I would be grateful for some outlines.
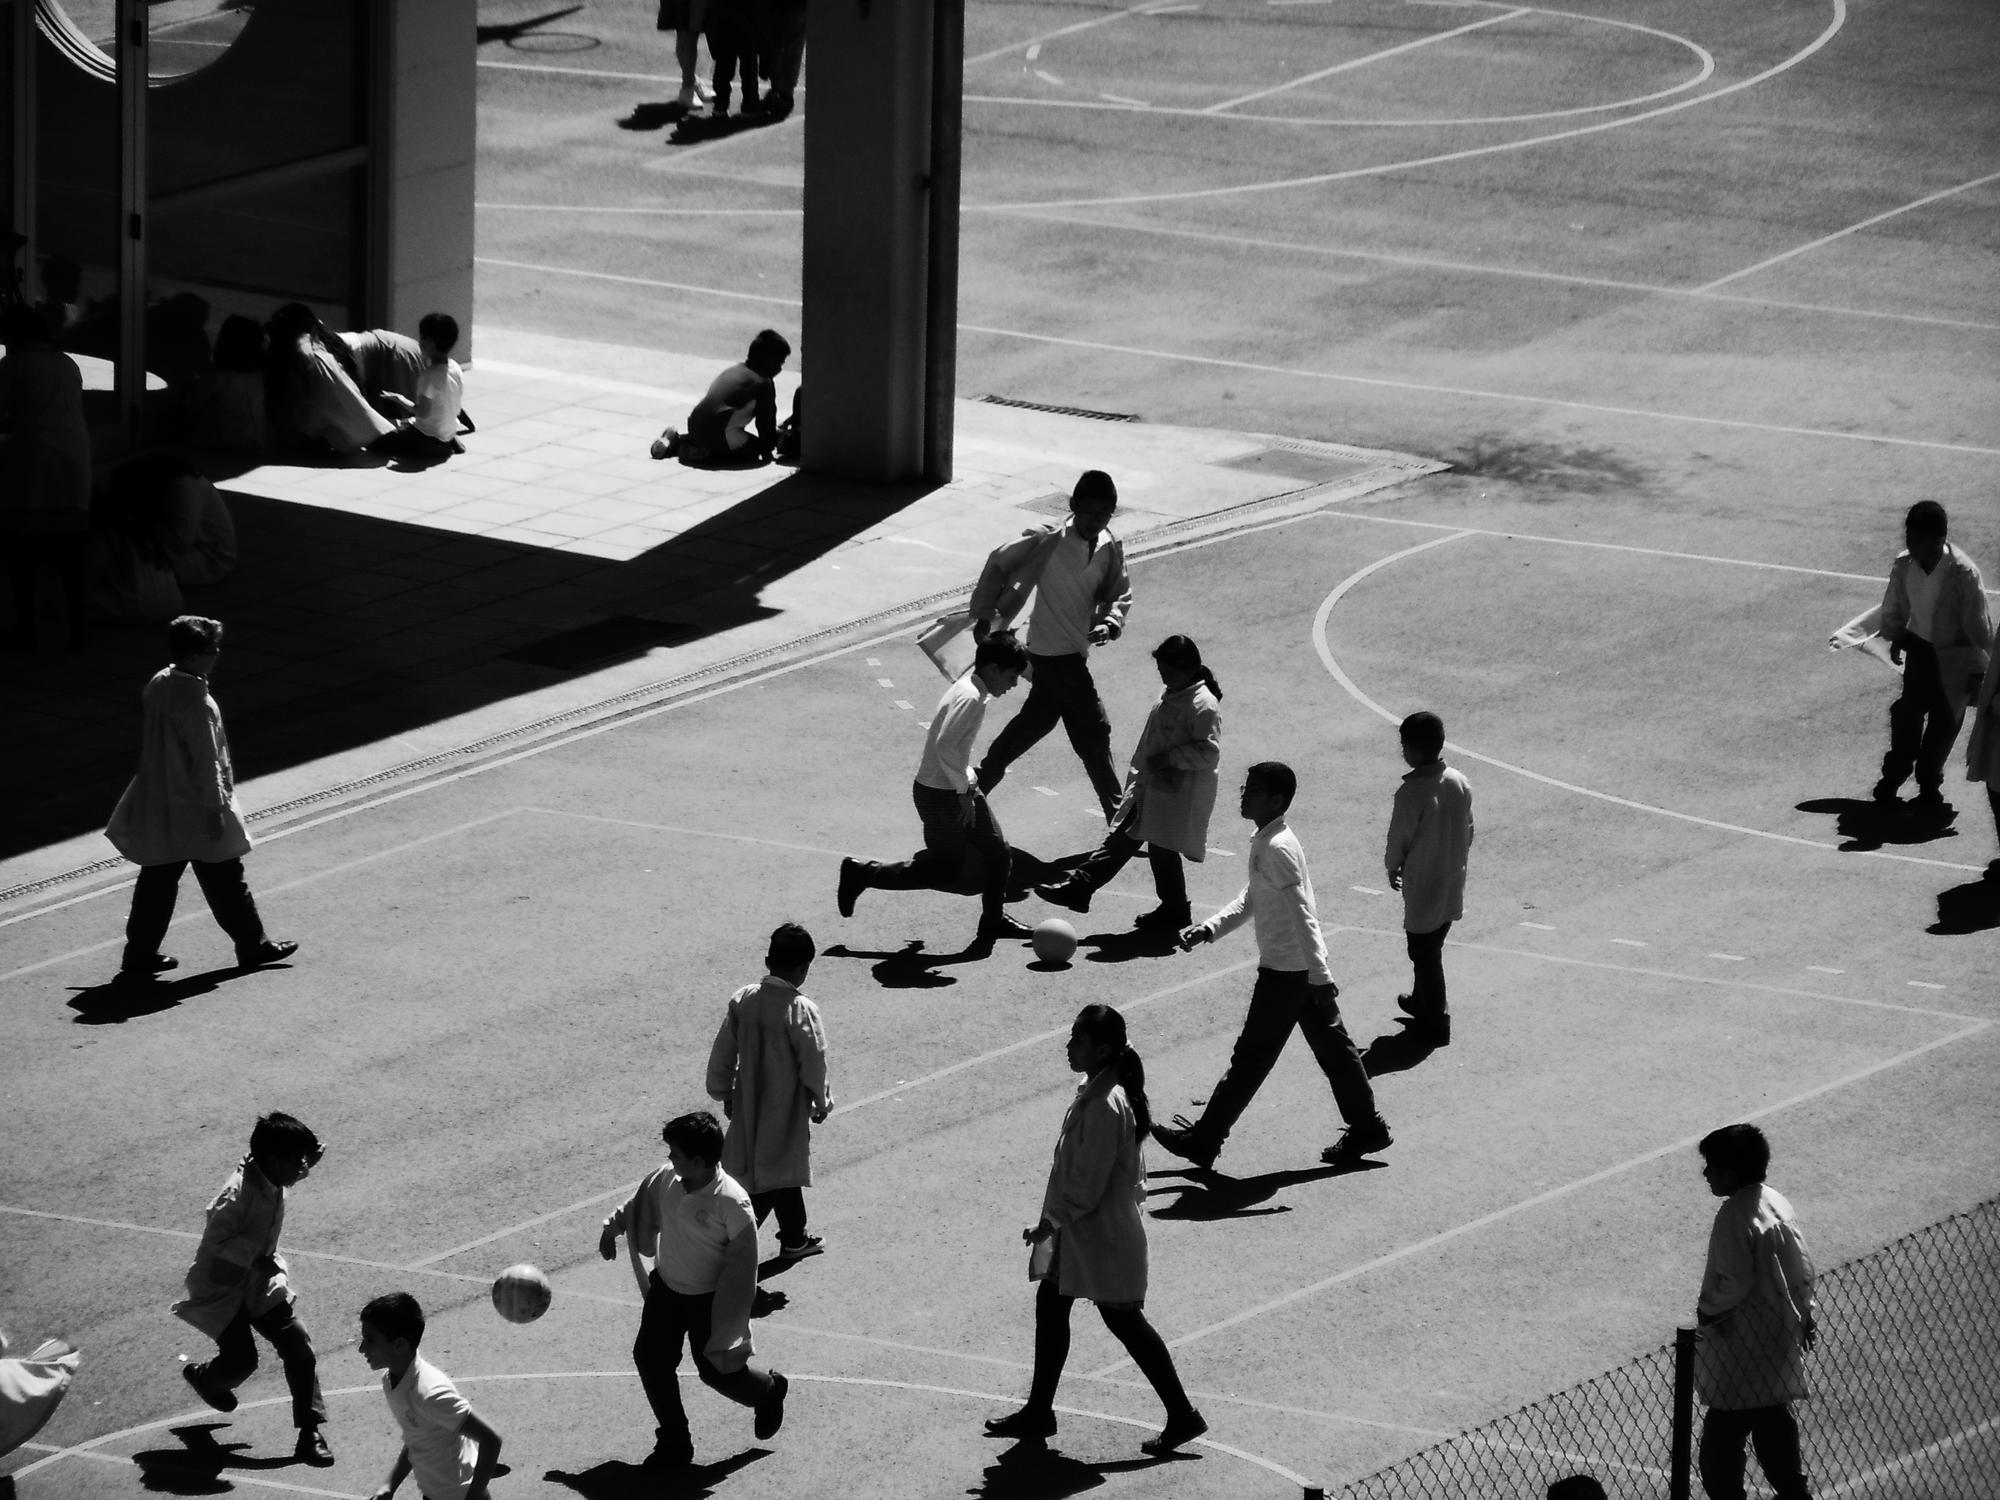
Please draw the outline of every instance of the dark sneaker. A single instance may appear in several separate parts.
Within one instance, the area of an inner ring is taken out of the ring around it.
[[[189,1364],[182,1367],[182,1376],[204,1403],[216,1410],[229,1413],[237,1408],[238,1399],[233,1391],[210,1385],[201,1378],[196,1365]]]
[[[256,968],[280,963],[295,954],[299,946],[296,940],[268,940],[254,948],[237,950],[238,966],[242,968]]]
[[[778,1246],[777,1257],[780,1261],[790,1263],[824,1253],[823,1239],[819,1236],[808,1236],[793,1245],[781,1241]]]
[[[1172,905],[1164,904],[1141,914],[1135,919],[1134,927],[1141,930],[1177,933],[1191,923],[1191,907],[1185,903]]]
[[[1090,907],[1092,892],[1091,888],[1072,877],[1058,882],[1035,886],[1035,894],[1044,901],[1080,913],[1087,913]]]
[[[772,1372],[772,1390],[754,1407],[754,1436],[761,1441],[773,1437],[781,1428],[784,1418],[784,1405],[790,1382],[784,1375]]]
[[[691,1443],[674,1444],[662,1441],[656,1445],[643,1462],[644,1469],[656,1472],[677,1472],[693,1466],[694,1454]]]
[[[866,886],[866,872],[861,863],[850,858],[843,858],[839,868],[837,892],[837,907],[841,917],[848,918],[853,915],[858,895]]]
[[[1058,1424],[1052,1411],[1043,1412],[1025,1408],[1003,1417],[987,1420],[984,1425],[986,1433],[991,1436],[1022,1439],[1044,1438],[1055,1435]]]
[[[1163,1126],[1156,1124],[1151,1132],[1153,1137],[1163,1148],[1203,1169],[1211,1168],[1219,1154],[1219,1148],[1212,1147],[1198,1138],[1193,1124],[1184,1117],[1177,1115],[1172,1124]]]
[[[1872,799],[1879,804],[1892,805],[1899,801],[1898,794],[1900,783],[1891,781],[1885,777],[1876,783],[1871,792]]]
[[[995,918],[981,920],[977,933],[977,942],[989,943],[1013,939],[1025,940],[1032,937],[1034,930],[1024,923],[1010,916],[1003,914]]]
[[[1366,1156],[1383,1150],[1393,1144],[1393,1138],[1386,1123],[1378,1116],[1374,1121],[1362,1126],[1351,1127],[1345,1131],[1339,1141],[1322,1151],[1321,1160],[1328,1165],[1343,1166],[1354,1164]]]
[[[1944,799],[1939,789],[1927,787],[1920,790],[1911,805],[1911,810],[1918,818],[1942,823],[1951,821],[1956,815],[1956,809]]]
[[[1155,1456],[1163,1456],[1205,1434],[1208,1429],[1207,1420],[1197,1411],[1191,1410],[1186,1414],[1169,1418],[1159,1436],[1141,1443],[1142,1451]]]
[[[319,1426],[300,1428],[293,1453],[296,1460],[317,1467],[331,1466],[335,1462],[334,1456]]]

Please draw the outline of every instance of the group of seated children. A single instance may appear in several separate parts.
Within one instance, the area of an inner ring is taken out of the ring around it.
[[[333,332],[303,303],[281,306],[267,324],[264,375],[266,413],[277,437],[349,455],[360,451],[419,464],[437,463],[462,450],[457,434],[472,427],[462,416],[463,372],[450,356],[460,333],[451,315],[433,312],[420,320],[417,340],[385,329],[345,334]]]

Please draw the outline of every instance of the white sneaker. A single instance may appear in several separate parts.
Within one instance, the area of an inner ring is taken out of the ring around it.
[[[701,99],[698,87],[693,85],[682,86],[677,101],[680,108],[685,111],[690,111],[700,106]]]

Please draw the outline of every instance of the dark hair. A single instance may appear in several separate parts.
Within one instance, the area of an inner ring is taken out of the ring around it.
[[[222,321],[215,340],[212,361],[215,369],[236,372],[256,372],[262,368],[264,356],[264,330],[254,319],[242,314],[230,314]]]
[[[817,955],[816,945],[808,930],[798,923],[788,922],[781,925],[772,933],[765,963],[772,972],[793,970],[810,964]]]
[[[309,336],[332,356],[351,380],[360,385],[360,371],[346,340],[329,328],[305,303],[294,302],[281,305],[265,324],[271,345],[267,351],[267,371],[276,363],[288,368],[293,351],[290,347],[300,336]]]
[[[1003,670],[1024,671],[1028,664],[1027,653],[1012,630],[999,630],[991,633],[977,646],[974,659],[975,670],[997,666]]]
[[[25,304],[9,304],[0,314],[0,343],[4,343],[9,352],[30,347],[53,346],[55,339],[48,323],[40,314]]]
[[[1399,731],[1400,739],[1414,749],[1428,753],[1433,759],[1442,753],[1446,738],[1443,722],[1437,714],[1429,711],[1419,711],[1408,715],[1401,723]]]
[[[1551,1482],[1547,1490],[1547,1500],[1607,1500],[1606,1492],[1597,1478],[1582,1474],[1575,1474]]]
[[[676,1117],[666,1122],[662,1131],[663,1141],[688,1155],[694,1156],[714,1166],[720,1163],[725,1138],[723,1127],[712,1112],[698,1111]]]
[[[419,321],[418,330],[421,337],[429,341],[441,355],[449,355],[458,342],[460,330],[457,321],[451,315],[441,312],[433,312],[423,316]]]
[[[1946,511],[1940,503],[1933,500],[1923,500],[1912,505],[1906,514],[1905,530],[1909,533],[1942,539],[1948,535],[1948,521]]]
[[[1093,1043],[1117,1049],[1109,1065],[1116,1069],[1119,1086],[1123,1089],[1135,1115],[1137,1139],[1143,1141],[1151,1130],[1152,1119],[1146,1094],[1143,1062],[1129,1044],[1125,1019],[1119,1011],[1104,1004],[1091,1004],[1081,1008],[1073,1027]]]
[[[361,1309],[360,1322],[373,1328],[390,1340],[405,1339],[413,1349],[420,1345],[426,1326],[425,1316],[416,1298],[409,1293],[399,1291],[376,1296]]]
[[[1176,634],[1163,640],[1152,652],[1154,660],[1176,672],[1198,671],[1212,694],[1219,700],[1224,696],[1214,673],[1203,663],[1198,646],[1190,637]]]
[[[314,1132],[300,1120],[284,1112],[274,1111],[259,1118],[250,1137],[250,1151],[253,1156],[283,1153],[295,1153],[304,1157],[309,1165],[316,1164],[324,1154],[324,1148]]]
[[[1071,501],[1072,510],[1077,504],[1108,505],[1115,508],[1119,497],[1115,483],[1109,474],[1100,470],[1089,470],[1082,473],[1072,490]]]
[[[41,270],[42,284],[50,299],[62,303],[74,303],[77,299],[81,284],[81,269],[78,263],[68,255],[52,254],[44,259]]]
[[[1744,1122],[1722,1127],[1710,1133],[1699,1142],[1698,1149],[1706,1163],[1728,1171],[1748,1182],[1762,1182],[1767,1174],[1771,1154],[1768,1140],[1757,1126]]]
[[[168,627],[168,649],[170,657],[177,661],[187,656],[207,654],[218,651],[223,638],[223,626],[220,621],[196,615],[181,615],[171,621]]]
[[[1294,771],[1285,762],[1265,761],[1251,765],[1245,773],[1246,783],[1254,781],[1276,796],[1280,797],[1285,808],[1289,807],[1296,794],[1297,780]]]
[[[748,360],[755,361],[762,357],[767,359],[774,357],[781,363],[790,356],[792,349],[788,340],[775,330],[767,328],[759,332],[751,341],[748,352]]]

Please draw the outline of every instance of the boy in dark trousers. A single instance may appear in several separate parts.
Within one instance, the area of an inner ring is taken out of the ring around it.
[[[690,412],[685,434],[670,425],[652,445],[651,456],[656,459],[674,457],[689,466],[726,467],[749,466],[770,460],[778,440],[775,379],[791,353],[790,343],[774,330],[765,329],[752,340],[743,363],[729,367],[714,379],[704,397]]]
[[[1474,834],[1471,791],[1464,775],[1444,763],[1445,729],[1436,713],[1419,712],[1409,715],[1400,726],[1402,757],[1410,768],[1395,792],[1385,856],[1389,885],[1403,894],[1407,950],[1415,970],[1412,990],[1397,1000],[1418,1040],[1433,1048],[1450,1045],[1451,1030],[1441,952],[1451,924],[1462,916],[1469,848]]]
[[[234,1393],[259,1364],[252,1329],[271,1343],[283,1362],[298,1434],[294,1456],[307,1463],[325,1467],[335,1461],[321,1430],[328,1414],[317,1377],[315,1353],[307,1331],[296,1319],[286,1263],[278,1252],[287,1189],[302,1181],[325,1151],[311,1129],[289,1114],[275,1111],[260,1118],[252,1132],[249,1151],[209,1206],[203,1236],[185,1282],[187,1296],[170,1310],[218,1342],[213,1360],[183,1366],[183,1377],[207,1405],[227,1413],[239,1404]]]

